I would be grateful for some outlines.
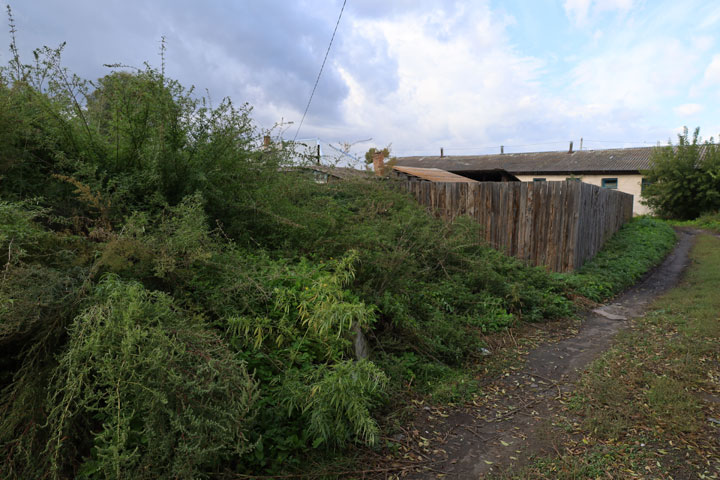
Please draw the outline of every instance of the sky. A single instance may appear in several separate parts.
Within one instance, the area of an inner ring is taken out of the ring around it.
[[[570,140],[586,149],[649,146],[675,139],[684,126],[699,127],[704,138],[720,134],[720,2],[701,0],[482,0],[460,1],[400,0],[347,0],[330,53],[301,130],[297,131],[342,7],[342,0],[154,0],[26,0],[9,2],[14,15],[21,58],[29,62],[34,48],[66,42],[62,63],[79,76],[94,80],[110,72],[103,64],[159,65],[160,38],[166,37],[166,74],[215,98],[229,97],[236,103],[250,103],[258,129],[288,139],[318,138],[334,144],[353,144],[352,153],[361,154],[372,146],[391,146],[392,155],[437,155],[442,147],[447,155],[467,155],[504,152],[564,150]],[[1,51],[0,62],[8,62],[9,50]]]

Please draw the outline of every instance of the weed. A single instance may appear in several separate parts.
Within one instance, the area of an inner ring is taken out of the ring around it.
[[[623,226],[604,246],[600,252],[576,273],[561,277],[573,292],[595,301],[602,301],[617,294],[634,283],[649,270],[663,260],[675,244],[676,236],[672,229],[664,222],[645,217],[638,217]]]

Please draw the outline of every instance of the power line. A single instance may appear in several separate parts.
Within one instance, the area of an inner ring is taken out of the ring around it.
[[[293,143],[296,140],[310,106],[312,100],[317,87],[332,45],[339,25],[340,20],[342,16],[347,0],[344,0],[341,10],[339,15],[331,38],[322,63],[317,77],[306,107],[299,125],[294,138]]]

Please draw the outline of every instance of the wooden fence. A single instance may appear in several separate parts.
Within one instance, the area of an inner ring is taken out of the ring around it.
[[[483,234],[486,241],[499,250],[535,265],[545,265],[551,270],[560,272],[576,270],[588,259],[593,257],[608,238],[632,217],[633,196],[619,191],[602,188],[577,181],[570,180],[557,182],[505,182],[443,183],[419,181],[401,182],[406,190],[412,193],[418,201],[448,220],[466,214],[477,220],[483,228]]]

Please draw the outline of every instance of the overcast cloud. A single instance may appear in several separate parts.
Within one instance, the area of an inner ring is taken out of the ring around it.
[[[451,154],[488,153],[505,144],[508,151],[564,149],[570,139],[593,148],[645,145],[666,141],[684,126],[700,126],[705,137],[719,134],[720,124],[716,115],[720,101],[720,5],[698,0],[685,2],[626,0],[488,1],[348,0],[331,53],[300,135],[337,143],[373,139],[356,147],[358,154],[372,145],[392,145],[395,154],[436,154],[442,146]],[[237,103],[251,103],[258,126],[268,129],[281,120],[296,122],[284,135],[292,139],[311,91],[341,7],[341,0],[152,1],[28,0],[11,3],[17,24],[19,45],[26,60],[34,47],[67,42],[63,63],[75,73],[93,79],[108,73],[105,63],[121,63],[140,66],[145,60],[157,65],[160,37],[167,37],[167,74],[202,91],[208,89],[215,100],[228,95]]]

